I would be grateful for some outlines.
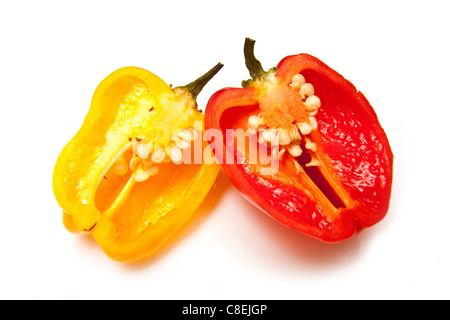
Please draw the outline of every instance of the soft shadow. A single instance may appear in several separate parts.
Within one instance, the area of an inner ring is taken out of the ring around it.
[[[223,195],[232,185],[230,181],[221,168],[215,182],[203,202],[189,220],[171,235],[169,239],[153,254],[148,257],[138,261],[122,263],[125,268],[133,270],[149,267],[147,266],[164,258],[175,247],[194,234],[197,229],[206,221],[214,207],[217,205]]]
[[[76,234],[72,234],[75,238],[75,240],[77,244],[77,248],[82,251],[83,256],[84,255],[91,254],[102,256],[102,258],[106,258],[110,259],[103,251],[94,238],[92,234],[86,233],[78,233]]]
[[[361,240],[358,234],[351,238],[338,243],[325,243],[294,230],[283,225],[254,206],[243,198],[239,203],[242,213],[248,215],[251,222],[251,227],[259,230],[258,233],[260,237],[267,238],[270,244],[269,248],[252,241],[248,246],[253,246],[246,249],[253,251],[252,256],[258,260],[267,260],[268,254],[271,258],[271,264],[283,264],[295,268],[299,266],[323,269],[340,264],[344,264],[355,259],[359,255],[361,244]],[[241,230],[242,237],[246,238],[244,234],[245,230]],[[366,241],[369,234],[364,240]]]
[[[82,245],[91,249],[91,248],[98,247],[98,245],[94,238],[91,234],[85,234],[79,233],[81,234],[77,234],[76,237],[77,241],[81,243]]]

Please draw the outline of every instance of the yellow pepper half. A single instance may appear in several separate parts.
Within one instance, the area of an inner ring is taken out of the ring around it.
[[[171,234],[188,220],[203,201],[216,179],[220,166],[214,163],[209,164],[204,161],[192,161],[194,144],[200,145],[203,155],[211,154],[207,142],[203,142],[203,114],[198,110],[195,98],[203,87],[222,67],[220,63],[202,77],[186,86],[173,89],[157,76],[146,70],[134,67],[126,67],[113,72],[100,83],[93,96],[90,109],[79,131],[63,149],[56,162],[53,177],[53,188],[56,199],[63,210],[63,222],[68,230],[90,233],[108,256],[117,261],[134,261],[148,256],[158,249]]]

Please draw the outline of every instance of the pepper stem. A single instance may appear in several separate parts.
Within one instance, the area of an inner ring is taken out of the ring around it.
[[[248,69],[253,80],[256,80],[262,78],[266,73],[263,68],[261,62],[257,60],[254,54],[254,49],[255,43],[256,41],[252,39],[247,37],[245,40],[244,49],[245,63]]]
[[[242,81],[242,86],[247,87],[252,86],[253,83],[259,81],[263,81],[269,77],[272,74],[277,71],[275,67],[270,69],[267,71],[264,70],[260,61],[255,58],[254,53],[254,47],[256,41],[250,38],[245,38],[244,50],[245,62],[251,76],[251,79]]]
[[[195,101],[197,97],[204,87],[218,72],[223,66],[224,65],[220,62],[216,65],[206,73],[197,79],[190,83],[184,86],[180,86],[173,89],[175,89],[180,88],[178,89],[183,89],[189,92],[192,96]]]

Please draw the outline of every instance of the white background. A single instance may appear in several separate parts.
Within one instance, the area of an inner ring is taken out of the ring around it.
[[[0,298],[6,299],[450,299],[449,198],[449,80],[450,64],[448,8],[445,1],[210,1],[110,1],[2,1],[0,5],[0,90],[1,96],[0,135],[2,143],[0,198]],[[79,128],[89,107],[93,92],[101,80],[117,68],[133,65],[150,70],[170,84],[184,85],[220,61],[226,65],[198,97],[203,108],[211,94],[222,87],[236,86],[249,77],[244,64],[242,48],[246,36],[256,39],[256,55],[266,69],[274,66],[285,56],[302,52],[314,55],[348,78],[364,93],[375,109],[390,141],[395,156],[393,189],[389,213],[383,221],[348,241],[334,245],[324,244],[288,229],[261,213],[240,196],[223,173],[195,217],[153,258],[134,264],[117,263],[107,258],[92,239],[68,233],[61,224],[61,212],[51,190],[52,171],[59,152]]]

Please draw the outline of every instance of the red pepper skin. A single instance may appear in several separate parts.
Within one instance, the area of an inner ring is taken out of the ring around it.
[[[293,75],[300,73],[314,86],[316,93],[322,101],[322,105],[317,114],[318,130],[310,134],[318,146],[318,154],[323,165],[319,170],[342,200],[343,206],[337,207],[331,206],[311,180],[303,171],[299,176],[294,175],[292,165],[280,163],[279,172],[273,176],[261,176],[248,161],[248,155],[229,142],[222,141],[222,148],[213,147],[215,155],[233,184],[249,201],[276,220],[287,226],[324,242],[337,242],[350,238],[361,230],[374,225],[386,216],[389,205],[393,173],[393,155],[386,135],[378,121],[376,114],[367,99],[347,80],[338,73],[316,58],[305,53],[284,58],[277,66],[275,75],[282,84],[289,85]],[[246,130],[248,115],[258,109],[258,95],[255,88],[251,86],[244,88],[225,88],[215,93],[210,99],[205,110],[205,129],[218,129],[225,133],[226,129],[239,128]],[[227,153],[235,158],[235,163],[226,163]]]

